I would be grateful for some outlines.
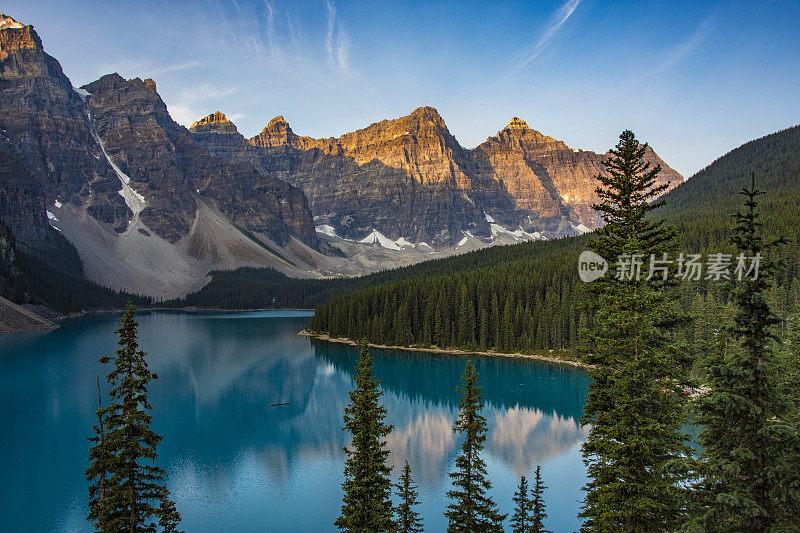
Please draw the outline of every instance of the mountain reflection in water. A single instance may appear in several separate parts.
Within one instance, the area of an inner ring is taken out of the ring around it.
[[[341,428],[358,352],[354,347],[314,341],[296,334],[308,322],[308,314],[293,312],[216,313],[151,312],[140,315],[140,342],[160,378],[151,385],[150,398],[154,408],[154,428],[165,437],[159,449],[159,461],[169,472],[169,484],[188,531],[331,531],[339,510],[346,435]],[[17,530],[87,531],[85,465],[96,400],[95,374],[107,372],[95,360],[117,348],[113,332],[118,316],[108,313],[66,321],[62,328],[49,332],[6,336],[0,348],[0,404],[9,433],[1,439],[7,455],[16,458],[4,474],[0,511]],[[485,455],[495,498],[503,512],[511,511],[511,497],[519,477],[541,464],[548,485],[549,527],[558,532],[578,529],[577,515],[585,473],[578,449],[587,432],[578,425],[589,377],[582,370],[504,358],[472,358],[481,376],[488,430]],[[388,438],[389,460],[397,469],[408,459],[420,488],[421,510],[429,532],[446,528],[442,514],[460,441],[451,429],[457,415],[458,396],[456,390],[466,359],[462,357],[374,349],[376,375],[384,391],[383,401],[394,429]]]

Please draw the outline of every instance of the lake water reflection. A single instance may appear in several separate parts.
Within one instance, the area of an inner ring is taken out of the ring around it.
[[[356,348],[314,341],[296,334],[308,321],[308,312],[203,313],[153,312],[139,316],[141,344],[159,378],[151,387],[155,429],[164,436],[159,461],[169,472],[169,484],[184,519],[183,528],[190,532],[243,531],[336,531],[332,524],[339,512],[346,434],[340,429],[357,356]],[[69,320],[58,331],[0,336],[0,410],[5,430],[0,441],[4,451],[0,511],[12,529],[22,531],[86,531],[86,484],[83,475],[96,402],[95,375],[106,371],[95,360],[115,348],[114,328],[119,316],[108,314]],[[556,532],[578,530],[577,514],[586,472],[580,458],[580,446],[587,432],[578,426],[589,378],[582,370],[503,358],[475,358],[486,403],[484,412],[489,428],[485,457],[494,487],[492,493],[504,513],[512,510],[511,498],[520,474],[528,475],[540,463],[547,485],[548,527]],[[395,426],[388,440],[391,463],[397,467],[408,460],[420,489],[421,508],[427,531],[443,531],[447,525],[442,515],[459,442],[451,428],[457,413],[457,388],[465,358],[375,349],[375,373],[381,381],[390,422]],[[290,405],[267,407],[285,401]]]

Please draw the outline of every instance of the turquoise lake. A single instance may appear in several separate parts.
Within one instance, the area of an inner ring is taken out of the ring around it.
[[[154,429],[165,438],[159,447],[159,464],[168,471],[168,483],[187,532],[335,532],[333,522],[339,514],[346,434],[340,429],[358,352],[354,347],[325,343],[296,335],[308,322],[310,313],[295,310],[233,313],[146,312],[139,316],[140,345],[149,355],[149,366],[160,376],[150,387]],[[97,404],[96,376],[108,373],[96,359],[115,350],[118,314],[94,314],[64,321],[61,328],[45,332],[0,335],[0,412],[2,419],[0,489],[0,511],[6,531],[90,532],[86,518],[88,495],[84,471],[87,465],[88,442]],[[590,378],[580,369],[507,358],[473,357],[483,391],[488,431],[484,456],[493,485],[492,495],[503,513],[513,510],[512,496],[520,475],[530,476],[539,463],[546,485],[547,527],[556,532],[575,532],[586,472],[579,449],[588,432],[578,424]],[[381,380],[389,422],[395,427],[388,439],[394,478],[407,459],[419,488],[425,531],[444,532],[449,476],[461,443],[451,429],[457,415],[457,387],[467,358],[375,349],[375,375]],[[290,405],[267,407],[285,401]]]

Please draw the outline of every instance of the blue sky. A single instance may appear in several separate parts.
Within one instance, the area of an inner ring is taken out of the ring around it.
[[[513,115],[525,119],[531,127],[575,147],[602,152],[614,145],[621,130],[628,128],[650,144],[671,165],[687,177],[743,142],[800,123],[800,2],[607,1],[581,0],[510,2],[424,2],[243,0],[187,2],[109,2],[6,0],[3,11],[37,29],[48,52],[56,57],[76,86],[115,71],[126,77],[153,78],[174,119],[185,125],[218,109],[227,114],[246,137],[258,133],[272,116],[284,115],[296,133],[318,137],[336,136],[384,119],[403,115],[422,105],[435,106],[462,145],[472,148],[504,127]]]

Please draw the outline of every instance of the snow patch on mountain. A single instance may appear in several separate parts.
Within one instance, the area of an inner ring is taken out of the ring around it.
[[[124,199],[131,212],[136,216],[143,210],[146,204],[146,200],[144,196],[138,192],[129,185],[131,180],[111,159],[107,153],[102,140],[92,127],[91,131],[94,138],[98,143],[107,161],[117,175],[123,187],[118,192]],[[91,115],[89,117],[91,122]]]
[[[489,215],[485,213],[484,216],[486,221],[491,224],[491,223],[495,223],[495,220]]]
[[[373,229],[371,233],[363,239],[358,242],[365,244],[376,244],[388,249],[395,250],[401,250],[400,246],[390,239],[385,236],[377,230]]]
[[[323,234],[333,237],[337,237],[335,230],[332,226],[325,224],[321,225],[315,226],[315,232]]]
[[[500,235],[507,235],[512,237],[516,240],[526,241],[533,240],[538,240],[542,239],[542,235],[538,232],[529,233],[520,228],[513,231],[497,224],[491,223],[490,228],[493,236],[496,237]]]
[[[51,212],[50,211],[46,211],[47,216],[49,220],[56,222],[58,222],[58,218]]]
[[[572,224],[572,228],[577,232],[581,234],[587,233],[591,231],[588,227],[581,223],[577,225]]]

